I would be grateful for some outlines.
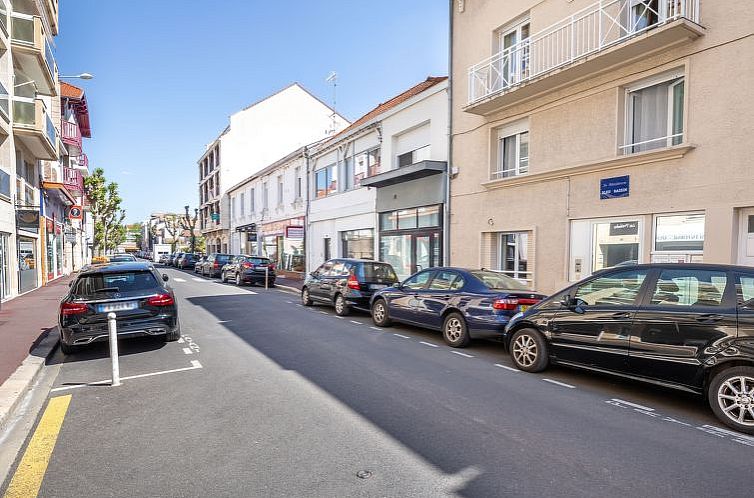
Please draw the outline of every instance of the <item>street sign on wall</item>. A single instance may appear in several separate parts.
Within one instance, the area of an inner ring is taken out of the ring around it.
[[[629,197],[630,186],[629,175],[625,176],[601,179],[600,182],[600,199],[607,199]]]
[[[78,220],[82,219],[82,217],[83,211],[81,206],[77,205],[74,205],[69,208],[69,219],[74,220]]]
[[[304,226],[289,226],[285,228],[285,237],[291,239],[304,239]]]

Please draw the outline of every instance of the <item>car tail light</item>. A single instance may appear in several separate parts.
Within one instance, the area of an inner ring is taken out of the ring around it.
[[[169,306],[174,304],[174,298],[169,294],[160,294],[158,295],[152,296],[147,299],[147,304],[153,306]]]
[[[347,282],[347,287],[350,289],[356,290],[360,290],[360,284],[358,280],[354,274],[353,273],[349,275]]]
[[[243,262],[241,266],[245,269],[253,269],[254,267],[254,265],[248,262]]]
[[[492,307],[496,310],[513,311],[520,305],[529,306],[537,303],[541,300],[533,298],[505,298],[501,299],[494,299]]]
[[[218,261],[215,261],[213,264],[213,268],[217,269],[220,266]]]
[[[89,308],[88,304],[80,303],[65,302],[61,306],[60,311],[62,315],[67,316],[82,314],[87,312]]]
[[[275,269],[275,265],[274,263],[270,263],[268,264],[268,268],[270,271],[274,271]]]

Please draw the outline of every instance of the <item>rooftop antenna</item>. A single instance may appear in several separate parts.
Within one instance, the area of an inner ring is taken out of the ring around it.
[[[336,118],[337,114],[336,107],[337,85],[337,80],[338,76],[337,72],[333,70],[329,74],[326,78],[326,82],[331,83],[333,88],[332,101],[332,108],[333,112],[331,116],[332,124],[331,122],[331,127],[327,132],[328,135],[331,135],[335,133],[337,129],[337,122]]]

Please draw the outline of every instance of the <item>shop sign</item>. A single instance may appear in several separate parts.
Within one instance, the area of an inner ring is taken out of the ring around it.
[[[74,205],[69,208],[69,219],[72,220],[78,220],[82,219],[83,211],[82,206],[78,205]]]
[[[20,229],[37,232],[39,229],[39,211],[35,210],[20,209],[16,211],[16,220],[17,228]]]
[[[285,228],[285,237],[291,239],[304,239],[304,226],[289,226]]]
[[[53,220],[49,219],[46,219],[46,228],[47,232],[52,233],[54,230],[54,224]]]
[[[211,213],[211,220],[218,222],[220,219],[220,213]]]
[[[638,235],[638,221],[630,221],[628,222],[620,222],[610,223],[609,230],[609,236]]]
[[[66,242],[70,243],[75,245],[77,241],[75,232],[66,232],[65,234],[65,238]]]
[[[600,182],[600,199],[607,199],[629,197],[630,184],[628,175],[625,176],[601,179]]]

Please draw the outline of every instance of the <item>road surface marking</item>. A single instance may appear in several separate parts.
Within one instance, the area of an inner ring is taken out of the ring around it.
[[[437,348],[438,347],[439,347],[438,345],[434,344],[428,342],[420,341],[420,344],[424,344],[424,345]]]
[[[71,400],[71,395],[66,395],[51,398],[33,435],[13,477],[5,493],[5,498],[36,497],[38,494],[64,419]]]
[[[403,335],[396,333],[395,333],[392,335],[406,339],[410,339],[410,337],[408,336]]]
[[[369,328],[377,331],[382,331],[382,329],[378,327],[372,326]]]
[[[179,343],[183,343],[185,342],[183,338],[184,337],[180,337],[177,342]]]
[[[191,348],[185,347],[187,348],[183,348],[183,350],[184,354],[188,355],[192,354],[192,352]]]
[[[339,316],[337,316],[336,314],[335,318],[343,320],[346,318]]]
[[[182,278],[175,278],[173,279],[177,282],[181,282],[182,283],[186,282],[186,280]]]
[[[541,379],[546,382],[564,387],[572,389],[575,389],[575,386],[569,384],[554,380],[546,378]]]
[[[328,313],[325,311],[318,311],[319,313],[327,315]]]
[[[647,411],[654,411],[654,409],[638,404],[626,401],[621,399],[615,398],[614,397],[611,401],[620,403],[621,404],[633,407],[639,409]]]
[[[361,325],[362,323],[358,321],[353,320],[349,320],[350,322],[354,324]]]
[[[296,304],[292,301],[286,301],[286,303],[291,304]]]
[[[198,360],[191,360],[191,367],[187,367],[168,370],[136,375],[131,376],[121,377],[121,380],[128,380],[148,377],[197,369],[203,368]],[[108,385],[112,383],[111,379],[82,384],[78,384],[51,389],[51,392],[56,392],[90,386],[95,386]]]
[[[451,351],[451,353],[456,354],[461,356],[470,358],[474,358],[474,356],[469,354],[457,351]]]
[[[499,364],[495,364],[496,367],[498,367],[511,371],[515,372],[519,372],[519,370],[513,367],[512,367],[505,365]]]
[[[299,303],[296,303],[296,306],[303,307],[304,307],[304,305]]]
[[[196,277],[192,277],[192,280],[195,281],[199,282],[203,282],[208,281],[202,278]]]

